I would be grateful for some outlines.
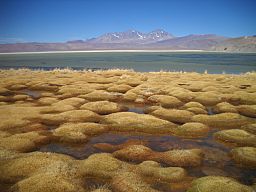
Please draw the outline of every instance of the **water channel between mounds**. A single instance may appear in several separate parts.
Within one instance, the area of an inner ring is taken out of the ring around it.
[[[203,149],[207,157],[205,158],[202,166],[198,167],[191,167],[186,169],[190,176],[201,177],[209,175],[227,176],[232,177],[240,181],[245,184],[250,185],[252,184],[256,176],[256,172],[253,170],[245,168],[240,168],[235,166],[228,154],[231,148],[222,144],[215,142],[212,136],[214,132],[218,131],[218,129],[212,129],[209,134],[206,138],[192,139],[185,139],[173,136],[165,135],[154,135],[138,133],[136,134],[124,133],[116,132],[104,133],[101,135],[93,137],[86,143],[82,144],[70,144],[58,142],[53,142],[49,144],[41,146],[38,151],[47,152],[53,152],[66,154],[71,156],[77,159],[84,159],[95,153],[107,152],[103,150],[97,149],[94,145],[98,143],[107,143],[113,145],[118,145],[126,142],[130,140],[141,141],[142,145],[144,142],[147,146],[155,151],[159,151],[160,152],[175,149],[187,149],[198,148]],[[130,109],[128,111],[136,113],[143,114],[144,109],[150,105],[127,103],[122,104]],[[211,107],[207,107],[208,114],[213,115],[214,113]],[[157,186],[163,189],[160,190],[165,191],[165,186]],[[50,130],[57,127],[48,126]],[[91,185],[95,184],[95,180]],[[163,167],[167,165],[162,164]],[[138,163],[136,162],[129,162],[132,163]],[[89,183],[87,180],[87,184]],[[170,189],[166,189],[167,191]]]

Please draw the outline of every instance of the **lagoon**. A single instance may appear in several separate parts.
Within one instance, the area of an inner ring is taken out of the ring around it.
[[[139,72],[143,72],[158,71],[162,70],[167,71],[176,71],[197,72],[202,73],[206,71],[212,74],[218,74],[222,73],[233,74],[238,74],[256,70],[256,53],[228,53],[206,52],[75,52],[71,53],[66,52],[62,53],[43,53],[37,54],[33,53],[25,54],[0,54],[0,68],[4,69],[15,68],[22,68],[39,69],[50,70],[56,68],[69,68],[78,70],[89,69],[95,70],[100,69],[112,69],[116,68],[123,69],[132,69]]]

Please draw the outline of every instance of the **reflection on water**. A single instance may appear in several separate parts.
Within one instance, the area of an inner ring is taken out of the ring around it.
[[[214,114],[213,107],[206,107],[206,108],[208,115],[213,115]]]
[[[38,91],[26,89],[25,89],[18,92],[28,95],[33,98],[36,99],[38,99],[41,95],[42,91]]]
[[[137,103],[127,103],[129,102],[125,103],[124,102],[120,103],[120,104],[128,108],[129,109],[128,112],[132,112],[140,114],[143,114],[146,107],[147,108],[148,106],[143,104]]]

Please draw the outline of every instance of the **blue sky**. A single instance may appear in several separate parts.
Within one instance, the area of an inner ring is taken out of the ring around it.
[[[0,0],[0,43],[21,41],[52,42],[60,42],[70,40],[91,38],[102,34],[108,32],[124,31],[130,29],[136,29],[143,32],[148,32],[155,29],[161,28],[177,36],[182,36],[190,34],[215,34],[233,37],[247,35],[256,35],[256,0],[189,0],[108,0]]]

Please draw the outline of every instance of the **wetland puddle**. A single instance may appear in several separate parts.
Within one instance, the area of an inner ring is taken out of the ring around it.
[[[39,91],[33,90],[25,89],[18,92],[21,93],[22,93],[27,95],[33,98],[34,99],[38,99],[41,95],[43,91]]]
[[[212,129],[206,138],[186,139],[168,135],[153,135],[138,133],[109,132],[93,137],[91,137],[87,143],[79,144],[72,144],[57,142],[53,142],[43,146],[38,151],[47,152],[53,152],[66,154],[78,159],[85,159],[95,153],[105,153],[103,152],[111,153],[117,150],[119,150],[118,145],[128,142],[145,145],[155,151],[162,152],[175,149],[189,149],[198,148],[203,150],[205,155],[203,163],[200,167],[194,167],[186,168],[190,176],[197,177],[201,177],[210,175],[225,176],[234,178],[245,184],[249,185],[253,184],[253,180],[256,176],[256,172],[250,169],[237,167],[228,155],[232,147],[226,146],[217,142],[213,138],[213,133],[220,129]],[[149,106],[138,104],[124,103],[123,105],[129,108],[129,111],[143,114],[144,109]],[[161,191],[169,191],[171,189],[165,190],[165,186],[156,184],[156,188],[161,189]],[[212,108],[207,108],[209,114],[213,114]],[[99,147],[102,143],[107,144],[107,147]],[[129,162],[133,164],[138,162]],[[163,163],[162,166],[166,166]],[[184,189],[179,191],[185,191]]]
[[[111,152],[119,149],[116,146],[124,143],[130,141],[143,144],[147,146],[153,150],[161,152],[174,149],[186,149],[199,148],[204,150],[205,156],[203,164],[199,167],[194,167],[186,168],[190,176],[200,177],[210,175],[226,176],[234,178],[240,181],[245,184],[250,185],[253,183],[253,179],[256,177],[256,173],[252,170],[244,168],[240,168],[235,166],[228,154],[231,148],[225,146],[221,144],[216,143],[212,138],[211,133],[208,138],[198,139],[184,139],[172,136],[161,135],[157,136],[136,134],[136,135],[125,133],[104,133],[104,134],[91,138],[87,143],[81,144],[75,144],[59,143],[57,142],[42,146],[39,151],[46,152],[53,152],[66,154],[71,156],[77,159],[85,159],[94,153]],[[100,143],[105,143],[115,146],[109,150],[109,146],[104,150],[94,146]],[[130,163],[136,163],[135,161]],[[162,166],[167,166],[163,164]]]

